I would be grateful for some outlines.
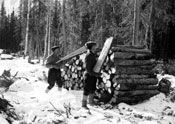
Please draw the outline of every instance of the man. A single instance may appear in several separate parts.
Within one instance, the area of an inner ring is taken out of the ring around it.
[[[58,85],[58,91],[61,91],[62,90],[62,86],[61,73],[60,66],[57,64],[55,63],[60,59],[59,54],[59,47],[57,46],[55,46],[51,48],[53,53],[48,57],[46,63],[46,67],[50,68],[49,69],[48,74],[48,82],[49,86],[47,88],[45,92],[47,93],[54,87],[55,83]]]
[[[97,73],[93,71],[93,67],[95,66],[97,60],[95,55],[96,49],[96,43],[91,41],[90,41],[86,43],[85,46],[87,49],[87,53],[85,59],[85,71],[86,69],[84,76],[84,90],[82,102],[82,107],[86,108],[87,109],[88,109],[87,104],[87,99],[89,95],[89,103],[90,105],[94,105],[94,95],[96,88],[97,77],[100,77],[101,74],[99,73]]]

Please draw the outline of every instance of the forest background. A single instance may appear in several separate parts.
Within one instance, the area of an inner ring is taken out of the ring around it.
[[[22,52],[25,56],[29,56],[29,61],[32,59],[45,59],[51,52],[51,47],[55,45],[60,46],[60,56],[63,56],[83,46],[87,41],[91,40],[97,42],[101,48],[106,39],[111,36],[114,37],[113,46],[118,45],[123,45],[142,46],[146,49],[151,50],[156,59],[162,59],[165,61],[175,58],[175,50],[174,52],[175,44],[174,40],[175,38],[175,0],[20,0],[17,14],[14,10],[8,14],[4,5],[4,1],[2,1],[0,8],[0,49],[5,49],[10,52],[16,53]]]

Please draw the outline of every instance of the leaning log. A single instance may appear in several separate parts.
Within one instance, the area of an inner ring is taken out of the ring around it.
[[[86,52],[86,50],[85,46],[84,46],[80,48],[75,51],[74,51],[71,53],[62,58],[61,60],[57,61],[57,65],[58,64],[62,62],[66,61],[74,57],[84,53]]]

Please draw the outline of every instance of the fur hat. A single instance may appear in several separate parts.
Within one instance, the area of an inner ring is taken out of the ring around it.
[[[53,46],[51,49],[53,52],[60,47],[58,46]]]
[[[96,43],[92,41],[89,41],[85,43],[85,47],[88,49],[89,49],[93,48],[91,47],[97,44]]]

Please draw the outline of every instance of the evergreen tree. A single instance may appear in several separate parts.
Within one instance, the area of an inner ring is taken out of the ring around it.
[[[6,12],[4,4],[4,0],[1,5],[0,16],[0,48],[6,49],[7,47],[7,42],[5,41],[5,37],[3,36],[5,36],[7,32],[5,28],[7,26],[4,24],[8,24],[5,22],[7,21]]]

